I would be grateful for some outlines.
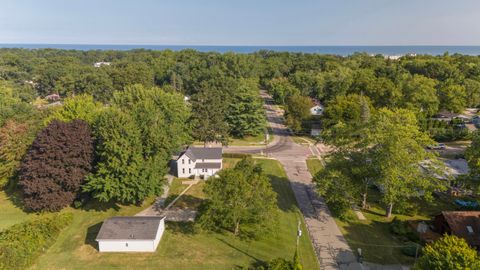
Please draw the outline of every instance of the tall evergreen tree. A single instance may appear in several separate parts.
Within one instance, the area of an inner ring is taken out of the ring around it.
[[[229,126],[230,132],[233,136],[239,137],[243,137],[247,135],[257,135],[264,131],[266,123],[265,113],[263,107],[263,103],[259,95],[258,84],[256,80],[250,79],[251,80],[242,79],[238,81],[238,86],[234,94],[234,96],[227,109],[226,120]]]
[[[192,96],[191,103],[192,101],[192,111],[193,133],[195,138],[205,143],[212,142],[220,142],[226,144],[228,143],[229,128],[226,121],[227,106],[228,102],[226,89],[219,89],[218,86],[210,82],[203,82],[199,92]],[[231,82],[229,82],[230,87]]]

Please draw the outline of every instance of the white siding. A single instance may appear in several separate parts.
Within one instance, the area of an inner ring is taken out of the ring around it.
[[[223,166],[223,159],[197,159],[196,161],[192,161],[188,156],[182,155],[176,160],[177,166],[177,176],[180,178],[188,178],[192,176],[203,176],[206,178],[214,175],[220,170]],[[221,168],[219,169],[205,169],[202,173],[202,169],[195,169],[196,163],[221,163]],[[190,164],[189,161],[190,160]]]
[[[195,162],[191,160],[190,159],[188,156],[184,155],[181,156],[180,156],[176,163],[177,163],[177,171],[178,177],[183,178],[187,178],[194,174],[194,173]]]
[[[154,240],[99,240],[99,251],[102,252],[155,252]]]
[[[165,228],[165,218],[163,218],[160,222],[157,232],[155,240],[153,242],[153,247],[154,251],[155,251],[163,235]]]

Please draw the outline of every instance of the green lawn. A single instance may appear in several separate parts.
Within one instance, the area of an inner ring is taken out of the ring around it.
[[[312,175],[313,176],[315,176],[317,172],[321,170],[323,167],[322,161],[317,158],[310,158],[306,160],[308,169]]]
[[[185,208],[197,208],[203,200],[205,196],[203,192],[203,187],[206,181],[201,181],[194,185],[177,200],[173,206],[184,209]],[[170,187],[169,194],[164,204],[167,205],[172,201],[183,191],[189,186],[181,183],[184,181],[193,181],[190,179],[174,178]]]
[[[289,183],[281,166],[276,160],[255,160],[261,164],[270,177],[274,188],[278,195],[278,203],[280,214],[272,232],[261,239],[252,241],[241,240],[228,233],[223,234],[203,232],[187,224],[167,224],[167,228],[156,252],[149,254],[145,253],[135,254],[111,254],[99,253],[96,249],[95,237],[104,219],[110,216],[121,215],[131,215],[141,210],[145,206],[119,206],[115,209],[110,206],[105,206],[105,210],[80,210],[68,209],[74,212],[73,224],[62,232],[57,242],[43,255],[39,259],[33,269],[197,269],[234,269],[238,267],[248,266],[252,263],[269,260],[278,257],[293,257],[295,246],[297,220],[301,219],[304,232],[306,230]],[[308,234],[303,234],[300,241],[299,250],[300,257],[305,269],[319,269],[317,262]],[[201,191],[194,189],[190,195],[202,197]],[[232,165],[238,160],[228,159],[228,163]]]
[[[306,145],[310,144],[314,144],[316,143],[315,139],[312,138],[308,136],[302,136],[296,135],[298,136],[293,136],[291,137],[294,142],[298,144],[306,144]]]
[[[229,141],[229,145],[232,146],[246,146],[265,145],[265,135],[266,134],[262,133],[261,134],[254,136],[246,136],[242,138],[230,138]],[[269,131],[269,142],[272,140],[274,135]]]
[[[230,137],[229,140],[228,145],[231,146],[258,146],[265,145],[265,135],[262,131],[262,133],[255,136],[246,136],[242,138],[240,138]],[[267,142],[271,142],[273,140],[274,136],[270,128],[268,129],[269,135],[269,141]],[[203,146],[203,142],[197,141],[196,140],[193,144],[196,146]]]
[[[9,196],[3,191],[0,191],[0,231],[8,227],[17,223],[27,220],[30,216],[17,206],[15,204],[21,203],[16,194]]]

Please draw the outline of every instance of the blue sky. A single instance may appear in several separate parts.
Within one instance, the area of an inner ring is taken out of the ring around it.
[[[174,45],[480,45],[480,0],[287,0],[156,0],[2,0],[0,4],[0,43],[56,43],[79,44],[151,44]]]

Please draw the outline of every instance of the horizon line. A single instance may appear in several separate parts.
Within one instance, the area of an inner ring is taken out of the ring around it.
[[[205,47],[480,47],[480,45],[471,45],[441,44],[417,44],[399,45],[391,44],[381,45],[377,44],[373,45],[364,44],[360,45],[297,45],[278,45],[264,44],[258,45],[226,44],[228,45],[220,44],[170,44],[132,43],[14,43],[8,42],[6,43],[0,42],[0,45],[83,45],[106,46],[177,46],[186,47],[190,46]]]

